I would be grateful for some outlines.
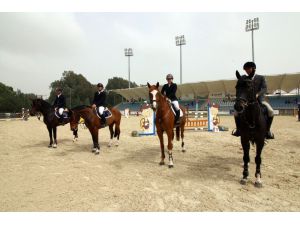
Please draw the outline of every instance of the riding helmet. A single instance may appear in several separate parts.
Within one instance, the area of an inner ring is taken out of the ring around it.
[[[97,86],[98,87],[103,87],[103,84],[102,83],[98,83]]]
[[[167,81],[169,79],[174,79],[172,74],[168,74],[166,77]]]
[[[253,62],[246,62],[243,67],[244,71],[246,68],[252,68],[256,69],[256,64]]]
[[[62,92],[62,88],[61,87],[57,87],[56,90],[57,91],[58,91]]]

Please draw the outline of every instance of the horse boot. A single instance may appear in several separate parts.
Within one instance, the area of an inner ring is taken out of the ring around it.
[[[180,122],[179,117],[180,119],[180,110],[177,110],[176,112],[175,119],[175,123],[177,126]]]
[[[274,139],[274,135],[270,130],[270,126],[271,128],[272,122],[274,117],[272,116],[273,117],[268,117],[267,122],[267,130],[266,139]]]
[[[232,135],[237,137],[241,136],[240,129],[241,124],[241,120],[239,115],[235,116],[234,117],[236,125],[236,130],[234,131],[232,131]]]
[[[106,119],[103,113],[100,117],[101,117],[101,125],[100,123],[101,127],[102,128],[106,127]]]

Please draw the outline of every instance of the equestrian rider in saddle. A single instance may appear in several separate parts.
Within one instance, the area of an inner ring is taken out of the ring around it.
[[[267,130],[266,139],[274,139],[274,135],[273,134],[270,130],[274,115],[274,112],[272,108],[269,103],[264,100],[265,95],[267,91],[267,87],[265,77],[261,75],[256,74],[256,66],[254,62],[246,62],[243,67],[243,68],[246,72],[247,76],[254,82],[254,88],[258,102],[263,105],[266,106],[267,110]],[[240,131],[241,121],[240,114],[236,112],[235,111],[234,115],[236,126],[236,131],[231,135],[237,136],[237,137],[241,135]]]
[[[53,106],[55,109],[56,112],[57,110],[60,117],[59,120],[59,123],[63,123],[63,113],[66,107],[66,102],[65,97],[62,93],[62,88],[56,88],[56,96],[55,100],[53,104]]]
[[[106,125],[106,119],[104,113],[103,115],[104,110],[107,106],[106,101],[106,97],[107,95],[104,89],[104,87],[102,83],[98,83],[97,85],[98,89],[97,93],[96,91],[95,93],[92,107],[97,109],[100,115],[101,119],[101,126],[103,129]]]
[[[173,83],[173,79],[174,79],[172,74],[168,74],[166,77],[166,79],[168,83],[164,85],[161,91],[161,93],[167,97],[171,102],[172,104],[175,108],[175,114],[176,112],[175,119],[175,124],[177,124],[181,121],[179,121],[180,115],[180,109],[177,97],[176,98],[177,84],[175,83]]]

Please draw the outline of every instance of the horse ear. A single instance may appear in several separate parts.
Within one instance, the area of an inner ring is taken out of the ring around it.
[[[238,70],[236,70],[236,76],[238,80],[239,78],[240,80],[241,76]]]
[[[151,86],[147,81],[147,85],[149,89]]]
[[[159,82],[157,82],[156,87],[159,88]]]

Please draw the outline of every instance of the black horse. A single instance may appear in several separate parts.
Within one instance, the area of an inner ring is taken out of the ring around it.
[[[256,145],[256,158],[255,156],[256,170],[255,175],[256,179],[255,184],[256,187],[262,187],[261,174],[260,168],[261,162],[261,154],[264,146],[266,133],[267,133],[267,125],[263,106],[258,102],[254,88],[254,82],[245,75],[241,76],[237,70],[236,72],[236,76],[238,80],[236,86],[236,99],[235,103],[234,108],[240,115],[241,119],[241,142],[243,150],[243,158],[244,164],[243,177],[241,180],[241,184],[246,184],[249,173],[248,170],[248,165],[250,161],[249,151],[250,149],[250,142]]]
[[[30,111],[30,115],[35,115],[40,112],[43,116],[43,120],[47,127],[49,134],[50,139],[50,143],[48,147],[51,148],[51,147],[56,148],[57,146],[57,126],[64,125],[70,122],[70,121],[69,117],[64,119],[63,122],[60,122],[58,117],[55,114],[55,110],[53,106],[47,102],[41,99],[32,99],[32,107]],[[78,137],[77,130],[73,131],[74,139],[75,141]],[[54,144],[53,142],[53,138],[54,136]],[[53,137],[52,136],[53,133]]]

